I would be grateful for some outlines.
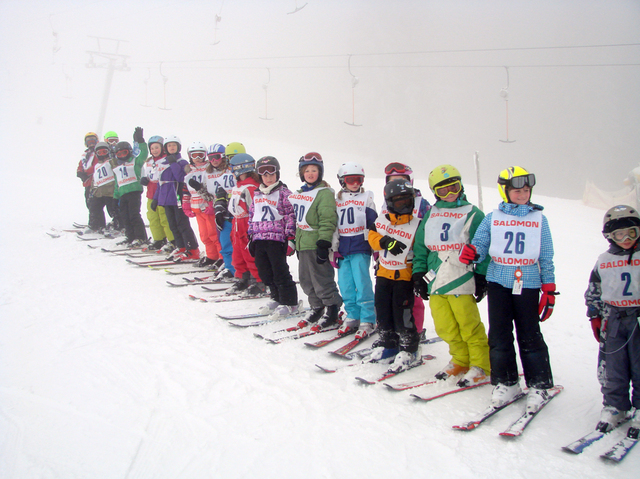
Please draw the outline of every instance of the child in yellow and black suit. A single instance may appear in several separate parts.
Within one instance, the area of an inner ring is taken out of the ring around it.
[[[394,360],[390,370],[401,371],[414,365],[421,360],[418,335],[412,310],[414,305],[414,296],[412,278],[413,243],[420,220],[414,212],[415,190],[409,181],[400,179],[391,181],[385,185],[384,194],[388,211],[387,215],[380,215],[369,232],[368,240],[373,250],[382,251],[379,256],[376,275],[375,298],[376,315],[380,337],[374,344],[372,358],[378,360]]]

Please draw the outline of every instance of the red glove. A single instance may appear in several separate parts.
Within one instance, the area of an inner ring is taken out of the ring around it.
[[[590,318],[591,329],[592,328],[595,339],[599,342],[600,342],[600,334],[601,330],[602,320],[600,317]]]
[[[182,209],[186,216],[192,218],[196,216],[195,212],[192,210],[190,201],[190,197],[184,196],[182,200]]]
[[[287,251],[286,255],[289,256],[293,255],[295,253],[296,249],[295,243],[293,239],[289,239],[288,241],[287,239]]]
[[[475,246],[471,244],[465,244],[461,250],[459,256],[459,261],[463,263],[468,265],[477,260],[479,257]]]
[[[542,293],[539,304],[539,311],[540,321],[542,322],[549,318],[552,314],[555,302],[556,289],[556,285],[553,283],[548,283],[541,286]]]

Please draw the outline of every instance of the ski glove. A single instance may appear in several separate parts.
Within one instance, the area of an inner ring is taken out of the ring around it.
[[[289,239],[286,243],[287,247],[286,248],[286,254],[287,256],[291,256],[295,253],[296,249],[295,243],[293,239]]]
[[[600,341],[601,327],[602,323],[602,319],[599,317],[594,317],[596,318],[591,318],[590,321],[591,327],[595,338],[599,343]]]
[[[333,268],[337,269],[340,267],[339,260],[345,258],[338,252],[333,252],[330,256],[330,262]]]
[[[381,238],[379,242],[382,249],[389,251],[393,255],[397,255],[402,253],[407,247],[404,243],[394,239],[387,235],[386,235]]]
[[[541,286],[542,293],[539,304],[539,311],[540,321],[542,322],[549,318],[552,314],[555,302],[555,295],[560,294],[555,291],[556,287],[555,283],[548,283]]]
[[[140,143],[144,143],[143,130],[141,127],[136,127],[134,131],[133,138],[134,142]]]
[[[195,179],[197,178],[191,178],[188,182],[189,184],[194,190],[199,191],[203,188],[203,184]]]
[[[319,264],[325,264],[328,260],[329,254],[329,250],[331,246],[331,242],[324,240],[318,240],[316,243],[317,248],[316,251],[316,262]]]
[[[478,254],[475,246],[471,244],[465,244],[461,250],[459,257],[459,261],[463,263],[468,265],[475,261],[479,259],[479,255]]]
[[[425,273],[414,273],[412,276],[412,280],[414,288],[415,295],[420,297],[424,300],[428,300],[429,298],[428,285],[423,279]]]
[[[474,273],[475,287],[475,292],[474,296],[477,304],[486,296],[487,292],[487,285],[486,276],[478,273]]]
[[[149,178],[147,177],[142,177],[140,180],[140,184],[143,186],[148,186],[148,185],[150,182]]]
[[[166,163],[171,164],[175,163],[177,160],[177,156],[174,154],[170,154],[165,157],[165,159]]]
[[[215,216],[215,209],[213,205],[214,204],[210,202],[208,203],[203,203],[200,208],[203,213],[207,215],[214,216]]]
[[[153,199],[150,205],[151,209],[154,211],[156,211],[158,206],[158,201],[155,199]]]
[[[185,195],[186,196],[183,196],[181,204],[182,204],[182,209],[186,216],[190,218],[196,217],[196,213],[192,210],[191,205],[190,197]]]

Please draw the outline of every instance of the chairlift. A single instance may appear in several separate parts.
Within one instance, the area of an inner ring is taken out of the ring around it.
[[[306,3],[300,7],[297,6],[297,0],[295,2],[295,6],[296,4],[294,11],[289,12],[286,14],[292,14],[296,13],[305,7],[308,3]]]
[[[268,85],[270,82],[270,70],[271,69],[267,68],[268,76],[268,81],[262,85],[262,87],[265,93],[265,116],[263,117],[259,117],[260,119],[265,120],[273,120],[273,118],[269,118],[268,115]]]
[[[164,62],[160,62],[159,71],[160,69],[160,75],[162,76],[163,80],[163,107],[159,107],[159,109],[166,110],[172,110],[168,108],[166,106],[166,84],[168,80],[168,77],[163,74],[162,71],[162,63]]]
[[[148,104],[148,83],[151,76],[150,68],[148,68],[148,77],[143,81],[145,86],[145,103],[143,104],[141,104],[141,106],[146,107],[150,107],[152,106]]]
[[[348,69],[350,74],[352,78],[351,80],[352,86],[352,122],[345,121],[344,123],[351,126],[362,126],[362,124],[355,124],[355,89],[360,80],[353,74],[351,70],[351,63],[350,65],[352,55],[349,55],[348,62]]]
[[[506,110],[506,140],[498,140],[504,143],[512,143],[517,140],[509,140],[509,120],[508,99],[509,77],[508,67],[504,66],[507,76],[507,85],[500,90],[500,96],[505,100]]]

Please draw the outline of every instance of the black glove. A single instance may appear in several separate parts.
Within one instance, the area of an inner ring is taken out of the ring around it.
[[[227,200],[223,199],[216,200],[214,208],[215,212],[215,218],[216,226],[218,231],[222,231],[225,225],[225,223],[228,217]]]
[[[485,276],[474,272],[475,288],[475,294],[474,294],[477,304],[486,296],[487,292],[487,282]]]
[[[168,164],[172,164],[176,162],[177,160],[177,156],[174,154],[170,154],[166,156],[165,160]]]
[[[316,253],[316,262],[319,264],[323,264],[328,261],[329,251],[331,244],[329,241],[323,240],[318,240],[316,243],[317,248]]]
[[[393,255],[397,255],[402,253],[407,247],[404,243],[394,239],[387,235],[384,235],[380,240],[380,246],[384,249],[389,251]]]
[[[133,138],[134,142],[140,143],[144,143],[143,130],[141,127],[136,127],[134,131]]]
[[[255,258],[256,245],[254,241],[250,238],[249,237],[248,248],[249,252],[251,256]]]
[[[197,191],[201,190],[203,188],[203,184],[196,180],[198,179],[195,178],[191,178],[188,183],[189,183],[190,186]]]
[[[226,190],[219,185],[217,185],[216,188],[215,193],[215,197],[218,199],[226,199],[228,195],[227,194]]]
[[[149,178],[147,177],[142,177],[140,180],[141,185],[143,186],[147,186],[150,182]]]
[[[81,179],[82,181],[83,182],[87,180],[90,176],[86,172],[82,171],[77,171],[77,177]]]
[[[155,199],[153,199],[150,205],[151,209],[155,212],[158,206],[158,201]]]
[[[423,279],[424,273],[414,273],[412,276],[412,280],[413,282],[415,295],[420,297],[425,300],[429,300],[428,285]]]

